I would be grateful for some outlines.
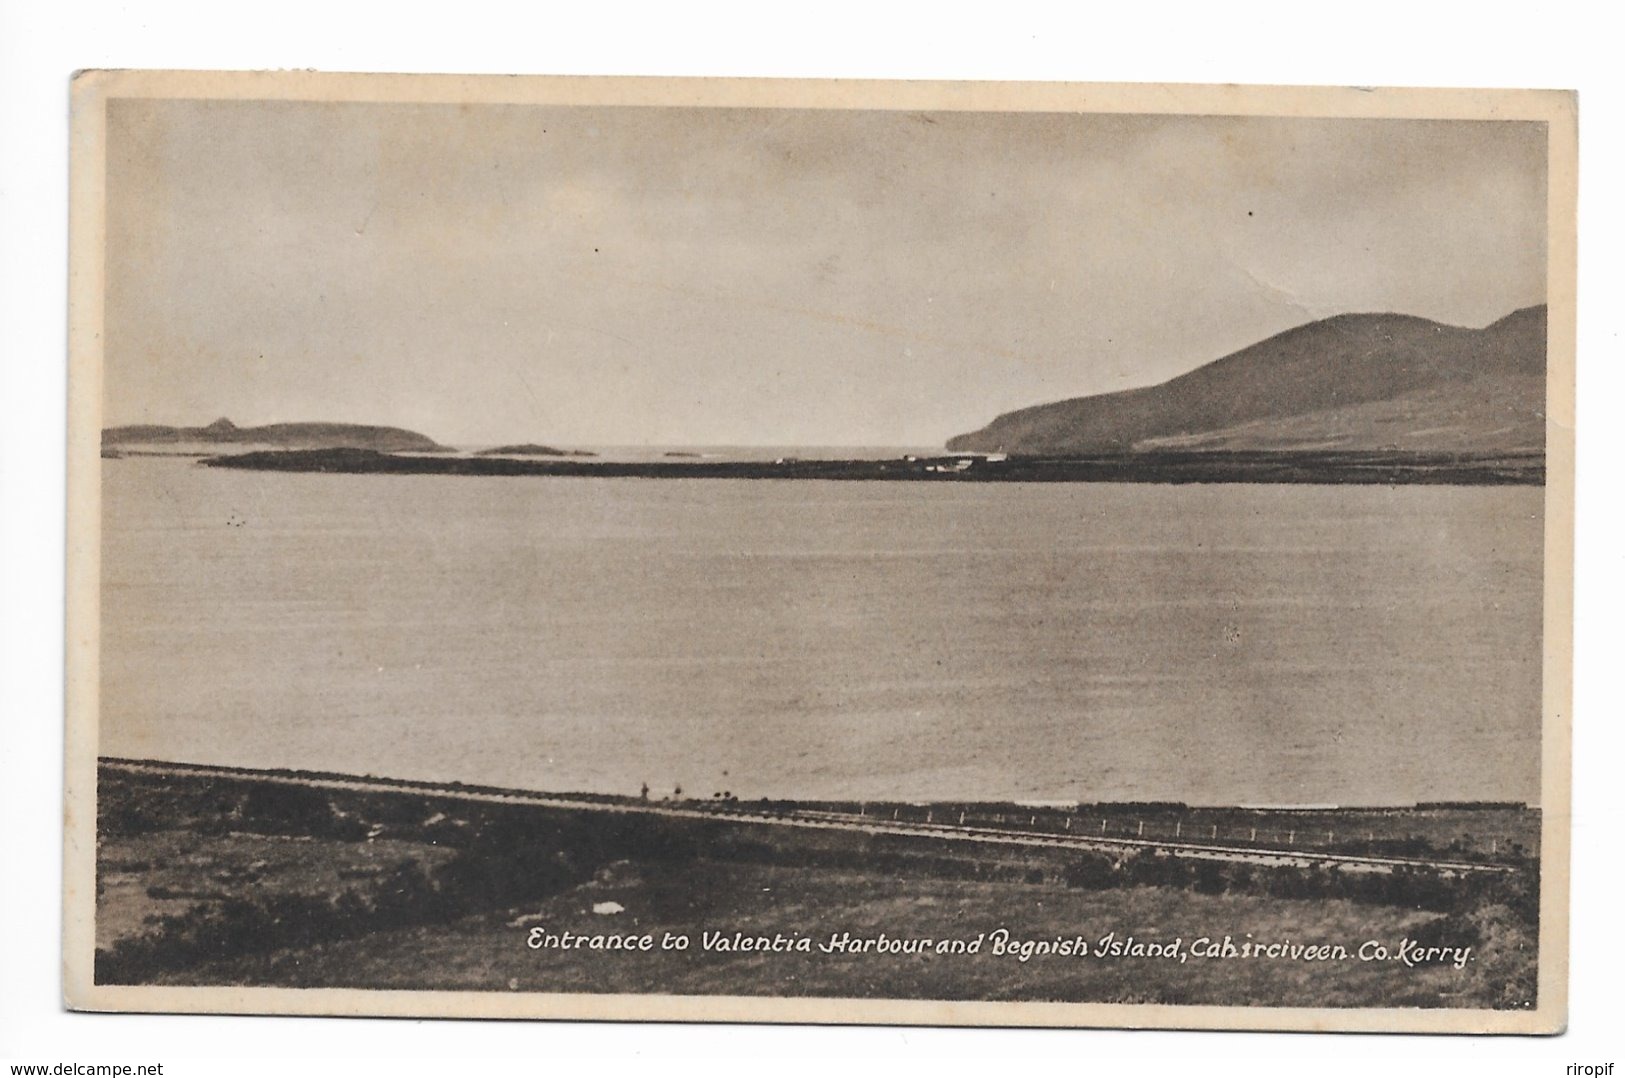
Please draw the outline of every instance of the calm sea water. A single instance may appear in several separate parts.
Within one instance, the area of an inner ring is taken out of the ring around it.
[[[1445,798],[1539,799],[1541,490],[1530,488],[929,484],[764,481],[303,475],[211,470],[181,459],[105,461],[102,753],[251,766],[285,766],[560,790],[733,792],[739,796],[1182,800],[1194,803],[1396,803]]]

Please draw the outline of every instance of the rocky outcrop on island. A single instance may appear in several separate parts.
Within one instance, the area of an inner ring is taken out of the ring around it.
[[[1348,314],[1306,324],[1219,359],[1159,385],[1044,404],[1001,415],[980,430],[950,439],[950,451],[1064,455],[1164,452],[1392,452],[1497,457],[1544,454],[1545,439],[1546,307],[1522,309],[1480,330],[1450,326],[1420,318],[1391,314]]]
[[[228,419],[222,418],[202,428],[160,425],[135,425],[114,427],[103,430],[102,443],[104,450],[119,448],[199,446],[211,451],[230,446],[274,447],[284,449],[369,449],[385,452],[447,452],[446,448],[425,435],[397,427],[325,422],[299,422],[240,427]]]
[[[476,452],[474,456],[531,457],[594,457],[598,454],[589,451],[564,449],[532,443],[524,443],[493,447]]]

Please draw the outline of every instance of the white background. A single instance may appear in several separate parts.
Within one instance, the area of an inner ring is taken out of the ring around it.
[[[0,1060],[42,1062],[166,1062],[165,1074],[438,1073],[467,1066],[485,1074],[581,1070],[618,1057],[649,1073],[829,1072],[832,1067],[929,1067],[932,1073],[1039,1067],[1059,1073],[1386,1074],[1564,1075],[1567,1065],[1618,1059],[1621,964],[1619,724],[1615,677],[1621,550],[1615,476],[1620,457],[1620,291],[1621,103],[1617,28],[1579,3],[1494,4],[1120,3],[1093,12],[1004,2],[961,13],[944,4],[816,3],[505,4],[475,0],[444,4],[279,0],[269,3],[0,0],[0,665]],[[1573,933],[1570,1032],[1561,1038],[1521,1039],[1101,1032],[689,1027],[76,1015],[61,1010],[58,977],[68,77],[75,67],[272,68],[384,71],[1577,87],[1581,93],[1579,443]]]

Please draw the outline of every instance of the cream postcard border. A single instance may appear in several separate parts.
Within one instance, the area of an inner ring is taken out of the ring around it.
[[[1573,601],[1574,424],[1577,166],[1577,98],[1569,91],[1105,84],[363,74],[98,70],[77,73],[71,87],[66,714],[63,909],[63,994],[73,1010],[667,1021],[1537,1034],[1562,1032],[1567,1012]],[[106,292],[105,105],[114,98],[987,111],[1081,111],[1109,113],[1539,121],[1548,123],[1548,360],[1544,570],[1541,901],[1538,1009],[1531,1011],[1374,1008],[1299,1008],[480,992],[97,985],[93,984],[98,730],[103,304]]]

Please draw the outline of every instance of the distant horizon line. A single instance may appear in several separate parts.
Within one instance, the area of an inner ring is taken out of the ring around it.
[[[1389,317],[1421,320],[1451,329],[1485,330],[1522,313],[1548,307],[1550,297],[1542,297],[1538,302],[1514,306],[1504,314],[1479,326],[1466,325],[1399,311],[1351,310],[1308,320],[1197,364],[1188,370],[1161,380],[1119,389],[1059,397],[1041,404],[1154,388],[1254,346],[1314,324],[1359,317]],[[794,448],[867,449],[908,449],[935,448],[958,436],[951,433],[932,443],[907,443],[834,441],[778,442],[719,442],[681,441],[661,442],[576,441],[568,439],[549,439],[588,449],[675,448],[752,449]],[[224,414],[205,423],[195,424],[137,421],[102,426],[102,432],[129,427],[153,426],[200,429],[225,421],[240,430],[287,424],[321,424],[388,427],[420,434],[446,447],[476,449],[523,443],[510,439],[490,441],[441,441],[436,437],[400,423],[347,420],[277,420],[240,424]]]
[[[552,442],[585,449],[784,449],[793,448],[935,450],[943,448],[940,443],[870,442],[855,441],[711,442],[686,441],[620,442],[577,441],[559,438],[548,438]],[[489,441],[442,441],[414,427],[392,422],[382,422],[324,419],[275,420],[239,424],[223,416],[206,423],[139,422],[112,424],[101,428],[102,432],[147,427],[194,430],[205,430],[222,419],[228,419],[238,431],[249,431],[266,427],[294,425],[391,428],[430,437],[446,449],[473,449],[512,445],[529,444],[524,439],[512,438]]]

